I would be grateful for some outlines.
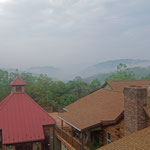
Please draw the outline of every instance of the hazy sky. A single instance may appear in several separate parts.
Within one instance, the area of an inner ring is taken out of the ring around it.
[[[92,65],[96,63],[112,59],[129,58],[150,59],[150,0],[0,0],[0,67],[6,67],[21,68],[33,66],[54,66],[60,68],[68,67],[80,68]]]

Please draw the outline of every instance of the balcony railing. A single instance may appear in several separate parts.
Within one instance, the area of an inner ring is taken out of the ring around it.
[[[70,145],[75,149],[78,150],[90,150],[88,148],[84,146],[76,139],[66,132],[58,127],[59,126],[55,126],[54,132],[55,130],[55,135],[57,135],[57,134]]]

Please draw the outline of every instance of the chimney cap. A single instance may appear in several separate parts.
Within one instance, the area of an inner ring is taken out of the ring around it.
[[[139,93],[143,93],[144,92],[146,96],[147,94],[147,89],[141,86],[133,85],[129,86],[124,87],[123,93],[126,94],[129,92],[137,91]]]

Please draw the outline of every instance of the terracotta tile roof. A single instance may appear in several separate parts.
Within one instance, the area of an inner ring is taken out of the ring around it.
[[[123,92],[124,87],[127,86],[132,86],[133,85],[138,86],[142,86],[143,88],[147,88],[150,83],[150,80],[124,80],[122,81],[107,81],[107,83],[112,89],[112,90],[116,91]],[[148,95],[150,95],[150,91],[148,91]]]
[[[100,89],[95,92],[73,103],[66,107],[64,108],[68,110],[68,112],[66,112],[59,114],[59,117],[63,120],[67,122],[79,130],[82,130],[92,126],[98,124],[102,123],[106,121],[108,122],[111,121],[115,121],[118,117],[118,116],[122,114],[124,109],[124,100],[123,93],[104,89]]]
[[[98,149],[99,150],[149,150],[150,148],[150,127],[149,127],[147,128],[146,128],[140,131],[134,133],[128,136],[126,136],[119,140],[111,143]]]

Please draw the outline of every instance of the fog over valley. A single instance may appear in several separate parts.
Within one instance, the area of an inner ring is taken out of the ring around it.
[[[17,68],[20,70],[38,73],[41,72],[46,74],[45,70],[48,70],[53,73],[49,75],[55,78],[66,79],[80,75],[86,77],[98,73],[98,70],[103,72],[114,71],[114,66],[110,71],[109,67],[105,69],[92,67],[97,64],[111,60],[127,59],[144,60],[150,60],[150,48],[149,44],[150,38],[150,0],[136,0],[132,1],[128,0],[124,1],[120,0],[72,0],[74,1],[66,0],[0,0],[0,68],[4,68],[8,70]]]

